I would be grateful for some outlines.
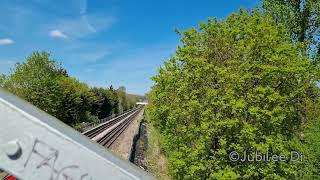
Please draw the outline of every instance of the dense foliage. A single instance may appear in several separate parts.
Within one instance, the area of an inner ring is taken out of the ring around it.
[[[317,72],[319,72],[318,66],[311,62],[305,43],[293,42],[285,25],[275,22],[273,18],[259,11],[240,11],[223,20],[209,19],[207,23],[201,23],[199,29],[192,28],[188,30],[180,32],[182,45],[177,48],[176,55],[166,62],[153,79],[155,83],[149,95],[149,101],[148,114],[152,122],[160,131],[164,138],[164,148],[169,159],[171,173],[174,179],[312,179],[319,176],[319,141],[318,100]],[[253,156],[257,152],[263,154],[272,154],[290,156],[291,151],[297,151],[305,156],[304,161],[286,161],[232,162],[229,158],[229,153],[236,151],[240,154],[246,153]]]
[[[320,0],[263,0],[263,7],[266,13],[272,16],[276,23],[281,23],[287,27],[288,33],[294,42],[305,42],[309,44],[310,55],[314,58],[320,58],[320,41],[319,37],[320,33]]]
[[[91,88],[87,85],[78,81],[78,80],[69,76],[66,70],[61,67],[55,60],[51,59],[49,54],[45,52],[34,52],[27,58],[25,62],[16,64],[9,75],[0,75],[0,86],[15,94],[66,123],[70,125],[74,125],[85,122],[89,122],[97,120],[99,118],[104,118],[113,114],[125,111],[135,106],[135,102],[139,100],[141,97],[127,94],[125,88],[113,89],[113,87],[107,88]]]

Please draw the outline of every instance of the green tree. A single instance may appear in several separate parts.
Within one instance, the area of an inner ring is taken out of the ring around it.
[[[119,107],[118,107],[120,112],[124,112],[124,111],[128,110],[128,106],[129,106],[127,101],[126,88],[123,86],[121,86],[116,90],[117,94],[119,103]]]
[[[58,84],[61,89],[62,94],[61,98],[62,108],[60,109],[59,118],[69,125],[73,125],[77,123],[84,122],[89,120],[89,113],[92,103],[95,102],[96,98],[89,88],[85,83],[82,83],[75,79],[69,77],[63,76],[59,79]]]
[[[249,12],[240,10],[237,14],[233,14],[221,21],[209,19],[207,23],[201,23],[199,29],[192,28],[188,30],[180,32],[182,45],[177,48],[176,55],[166,62],[153,79],[155,83],[149,95],[148,115],[164,137],[164,147],[169,159],[171,173],[175,179],[295,179],[307,169],[308,165],[300,161],[270,162],[231,162],[228,155],[233,151],[253,155],[257,152],[289,156],[291,151],[305,152],[305,145],[301,142],[306,119],[305,104],[309,98],[308,89],[312,88],[317,89],[315,72],[319,70],[312,66],[307,54],[303,43],[292,43],[285,27],[274,22],[272,18],[257,11]]]
[[[285,25],[293,41],[305,42],[311,45],[309,47],[311,51],[311,54],[315,55],[320,56],[320,43],[319,39],[320,31],[320,1],[316,0],[263,0],[263,7],[267,14],[269,14],[272,16],[276,23],[281,23]]]
[[[26,62],[16,64],[15,68],[13,70],[6,78],[5,82],[3,83],[3,87],[7,89],[11,92],[30,102],[34,105],[54,116],[58,117],[58,111],[60,107],[61,103],[61,92],[57,81],[61,76],[60,72],[61,68],[52,58],[51,60],[49,53],[43,52],[33,52],[28,58],[27,56]]]
[[[6,77],[4,74],[0,74],[0,87],[3,87],[5,83]]]
[[[109,88],[89,88],[86,84],[81,82],[76,79],[69,76],[67,71],[60,66],[56,61],[51,58],[49,53],[36,51],[26,58],[25,62],[16,64],[11,73],[7,75],[0,74],[0,87],[4,88],[29,102],[66,123],[79,129],[83,128],[87,124],[83,122],[90,122],[95,121],[99,118],[101,119],[127,109],[132,106],[135,102],[128,101],[124,86],[115,91],[111,85]]]
[[[92,105],[91,110],[92,114],[97,116],[101,119],[109,116],[113,114],[117,113],[118,100],[114,91],[112,88],[107,89],[101,88],[92,88],[91,91],[94,95],[96,98],[95,102]]]

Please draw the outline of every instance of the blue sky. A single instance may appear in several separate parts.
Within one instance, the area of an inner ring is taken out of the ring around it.
[[[208,17],[222,18],[233,12],[237,11],[240,7],[251,8],[259,5],[259,0],[238,0],[234,1],[200,0],[195,1],[187,0],[164,0],[158,1],[142,0],[138,1],[128,0],[2,0],[0,8],[0,73],[8,73],[15,63],[23,61],[33,50],[44,50],[50,52],[52,57],[58,61],[66,68],[70,75],[92,86],[105,87],[111,85],[118,87],[124,85],[129,93],[142,94],[146,93],[152,85],[151,77],[156,74],[157,70],[170,56],[174,55],[175,49],[179,43],[179,36],[174,32],[175,28],[183,30],[197,25],[201,22],[206,21]]]

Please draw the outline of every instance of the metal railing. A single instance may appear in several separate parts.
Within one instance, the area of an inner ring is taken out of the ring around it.
[[[6,92],[0,88],[0,168],[22,180],[34,180],[38,179],[45,180],[54,179],[58,180],[63,179],[101,180],[110,179],[136,179],[154,179],[137,167],[126,161],[119,159],[99,144],[95,143],[80,133],[53,117],[24,101]]]

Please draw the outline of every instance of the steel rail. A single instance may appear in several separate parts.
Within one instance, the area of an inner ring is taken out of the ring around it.
[[[126,113],[107,122],[103,123],[92,129],[84,133],[83,134],[90,138],[92,140],[108,148],[112,147],[111,146],[130,124],[137,114],[141,111],[143,106],[140,106]]]
[[[124,132],[134,119],[138,113],[139,113],[141,109],[139,109],[132,113],[132,116],[131,116],[117,126],[104,137],[103,140],[99,140],[99,144],[100,144],[108,148],[110,148],[112,145],[120,135]]]
[[[109,121],[113,120],[118,117],[120,117],[130,112],[135,109],[137,108],[132,108],[134,109],[131,109],[121,113],[114,114],[105,118],[101,119],[96,122],[90,123],[85,129],[84,127],[84,131],[81,133],[85,133],[92,130],[105,123]]]
[[[107,129],[121,120],[121,119],[135,110],[136,110],[136,108],[134,109],[129,111],[105,122],[98,125],[82,133],[83,134],[88,137],[90,138],[94,138],[93,137]]]

